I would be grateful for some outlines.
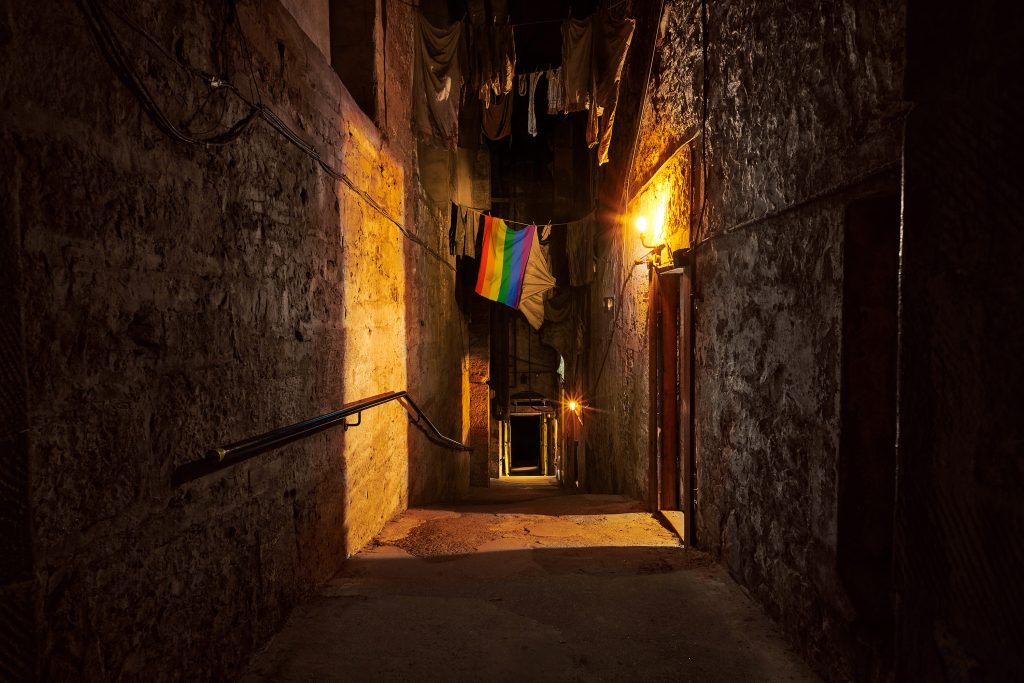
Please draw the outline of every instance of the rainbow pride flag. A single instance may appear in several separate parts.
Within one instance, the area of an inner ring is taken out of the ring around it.
[[[518,306],[522,290],[523,279],[530,251],[535,238],[536,226],[532,225],[517,231],[509,228],[501,218],[484,216],[484,227],[478,279],[474,290],[482,296],[514,308]]]

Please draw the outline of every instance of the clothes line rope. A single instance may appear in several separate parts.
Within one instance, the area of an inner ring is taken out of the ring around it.
[[[565,221],[545,221],[523,222],[499,217],[504,223],[509,224],[525,226],[535,225],[536,226],[569,224],[584,221],[594,216],[596,209],[592,209],[588,213],[577,219]],[[452,204],[462,210],[479,216],[484,215],[491,215],[489,211],[463,205],[453,201]]]

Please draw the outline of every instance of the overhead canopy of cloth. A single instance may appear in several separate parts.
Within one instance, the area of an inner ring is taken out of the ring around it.
[[[522,292],[518,308],[524,315],[534,329],[540,329],[544,319],[544,304],[546,293],[554,287],[556,282],[548,261],[547,249],[535,242],[530,252],[523,280]]]

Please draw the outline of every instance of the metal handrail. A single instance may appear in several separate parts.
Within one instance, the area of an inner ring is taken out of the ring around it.
[[[360,426],[361,412],[397,400],[409,415],[410,420],[432,443],[458,451],[471,451],[470,447],[442,434],[405,390],[383,393],[344,405],[338,410],[307,420],[279,428],[223,446],[210,449],[203,459],[184,464],[174,470],[172,481],[175,486],[194,480],[298,440],[340,425],[345,429]],[[349,423],[346,418],[356,414],[357,422]]]

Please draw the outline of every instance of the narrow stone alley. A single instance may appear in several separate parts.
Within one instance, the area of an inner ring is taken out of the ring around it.
[[[0,597],[0,682],[149,683],[260,681],[805,681],[883,683],[1024,681],[1024,230],[1021,225],[1024,3],[930,0],[0,0]]]
[[[476,489],[458,505],[411,509],[394,519],[309,602],[296,608],[284,629],[254,661],[243,681],[405,681],[416,680],[503,681],[691,680],[704,681],[807,681],[818,680],[785,644],[779,632],[706,553],[682,547],[677,537],[635,501],[616,495],[564,495],[552,478],[526,477],[492,483],[490,489]]]

